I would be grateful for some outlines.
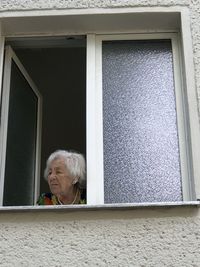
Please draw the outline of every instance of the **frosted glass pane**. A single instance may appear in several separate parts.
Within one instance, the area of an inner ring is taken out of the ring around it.
[[[103,124],[104,146],[104,189],[105,203],[145,202],[166,201],[178,201],[182,200],[181,180],[179,150],[176,116],[175,97],[174,89],[172,55],[171,44],[170,40],[149,40],[147,41],[103,41]]]

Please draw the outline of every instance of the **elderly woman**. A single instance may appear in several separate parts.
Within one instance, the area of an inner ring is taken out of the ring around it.
[[[40,205],[54,205],[85,204],[86,202],[83,196],[83,190],[85,187],[86,178],[85,180],[85,162],[84,158],[81,154],[73,152],[62,150],[58,150],[50,155],[48,159],[46,164],[46,168],[44,172],[44,177],[48,182],[51,193],[43,193],[39,198],[37,204]]]

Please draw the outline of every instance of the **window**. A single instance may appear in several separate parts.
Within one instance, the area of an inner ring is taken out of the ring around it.
[[[186,135],[188,139],[187,122],[184,114],[187,103],[183,100],[185,96],[181,84],[181,74],[177,34],[136,34],[134,35],[110,35],[98,36],[95,43],[96,55],[96,94],[97,118],[95,133],[97,139],[96,144],[101,152],[97,162],[99,176],[91,186],[92,189],[97,185],[95,194],[97,202],[105,203],[164,202],[190,200],[194,197],[191,179],[188,175],[191,162],[186,160],[188,149]]]
[[[50,110],[45,110],[45,106],[48,101],[45,95],[41,92],[43,103],[41,141],[42,161],[41,173],[44,167],[44,162],[49,153],[61,146],[73,148],[86,154],[87,162],[87,203],[96,205],[109,203],[162,202],[195,200],[199,194],[198,183],[197,179],[199,171],[197,162],[199,137],[197,105],[192,73],[192,62],[188,55],[191,50],[188,31],[189,27],[185,18],[185,12],[181,13],[181,21],[178,13],[164,13],[143,13],[136,16],[120,14],[111,16],[107,15],[98,16],[97,29],[90,28],[95,15],[87,17],[79,16],[84,28],[74,34],[68,35],[73,30],[66,28],[66,35],[53,28],[57,36],[42,36],[46,26],[48,31],[51,24],[42,24],[38,37],[28,37],[31,31],[36,35],[37,31],[31,23],[33,29],[27,29],[22,22],[23,18],[19,19],[19,27],[15,22],[16,18],[5,21],[4,28],[8,35],[16,34],[17,37],[6,38],[6,45],[10,45],[40,91],[44,88],[47,95],[51,94],[51,100],[56,101],[55,95],[59,92],[64,103],[80,107],[76,117],[71,120],[73,112],[64,110],[59,114],[65,114],[68,121],[74,129],[69,135],[73,136],[75,132],[80,132],[66,144],[55,143],[51,146],[52,140],[58,139],[56,131],[49,144],[45,143],[48,131],[44,124],[44,114],[50,115]],[[52,60],[60,54],[63,59],[57,71],[62,72],[60,68],[72,65],[75,67],[72,77],[80,83],[68,95],[53,89],[62,86],[66,92],[67,77],[61,81],[55,74],[48,75],[45,68],[40,68],[43,62],[38,67],[34,66],[37,54],[38,58],[45,53],[48,57],[48,67],[53,69]],[[56,17],[58,24],[53,27],[71,27],[74,16],[60,18]],[[26,205],[34,202],[38,194],[38,186],[36,186],[30,202],[26,201],[21,205]],[[2,149],[1,170],[6,169],[2,158],[7,159],[6,149]],[[160,27],[165,30],[156,29],[156,20],[165,17]],[[3,131],[4,124],[1,126],[1,140],[8,134]],[[1,176],[1,190],[4,191],[2,180],[7,179],[5,175]],[[80,97],[78,104],[72,99],[73,95]],[[2,109],[1,123],[7,120]],[[33,162],[39,168],[39,156]],[[71,51],[64,56],[64,50],[70,47]],[[153,24],[149,23],[151,15],[155,17]],[[54,82],[54,88],[50,90],[47,85],[52,86],[52,78]],[[182,23],[182,36],[180,37],[180,23]],[[35,175],[35,181],[39,180],[41,175]],[[41,181],[40,185],[42,192],[45,187]],[[73,127],[74,121],[79,121],[77,126]],[[115,19],[118,15],[119,20],[117,26]],[[19,37],[23,30],[25,37]],[[75,147],[81,136],[82,141]],[[165,21],[170,21],[170,29]],[[77,54],[76,46],[81,48]],[[4,75],[8,70],[4,66]],[[75,66],[82,66],[78,71]],[[59,100],[54,107],[59,107]],[[106,18],[111,20],[108,25]],[[118,35],[117,27],[121,29]],[[76,64],[73,58],[76,54]],[[36,74],[39,68],[40,75]],[[153,27],[154,32],[149,33]],[[63,20],[69,22],[63,24]],[[133,30],[134,26],[139,28]],[[89,30],[85,30],[86,25]]]
[[[102,69],[103,91],[103,130],[104,152],[104,199],[106,203],[141,202],[178,201],[182,201],[182,187],[181,182],[180,159],[176,111],[172,45],[171,39],[162,40],[158,39],[150,40],[132,40],[122,40],[102,41]]]
[[[33,204],[35,193],[37,190],[39,173],[40,159],[41,114],[42,108],[42,97],[26,71],[19,61],[11,47],[7,47],[5,57],[5,70],[2,103],[1,135],[2,151],[1,159],[2,165],[1,171],[2,183],[1,185],[3,189],[3,205],[8,206],[14,205]]]

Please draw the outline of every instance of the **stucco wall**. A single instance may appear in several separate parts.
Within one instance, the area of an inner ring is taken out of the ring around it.
[[[188,208],[180,207],[178,208],[160,208],[123,211],[110,211],[58,212],[52,212],[0,213],[0,266],[145,266],[189,266],[200,266],[200,218],[199,209],[195,207]],[[73,0],[69,1],[59,0],[55,1],[51,0],[29,0],[1,0],[0,5],[0,12],[22,10],[60,9],[75,8],[96,8],[154,6],[186,6],[190,9],[191,19],[191,28],[193,39],[195,71],[196,86],[199,100],[200,98],[200,0],[137,0],[92,0]]]
[[[68,212],[26,213],[0,214],[0,265],[5,266],[119,266],[155,266],[159,267],[164,266],[194,266],[199,267],[200,263],[200,258],[199,254],[200,246],[200,215],[197,208],[158,208],[147,210],[149,209],[126,211],[102,211]]]
[[[171,6],[175,5],[188,6],[192,6],[198,5],[199,1],[195,0],[189,1],[191,0],[67,0],[69,1],[63,0],[46,0],[48,1],[40,0],[35,0],[37,1],[32,0],[28,1],[29,0],[12,0],[14,1],[6,0],[1,0],[1,10],[32,10],[40,8],[45,9],[59,9],[68,8],[66,9],[73,8],[102,8],[123,7],[127,7],[150,6]]]

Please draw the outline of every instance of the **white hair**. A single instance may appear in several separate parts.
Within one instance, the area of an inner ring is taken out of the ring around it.
[[[63,158],[67,169],[72,177],[74,177],[78,179],[77,184],[79,187],[80,188],[85,188],[86,184],[86,177],[85,164],[85,160],[82,154],[76,153],[78,152],[74,152],[63,150],[57,150],[51,154],[47,160],[46,165],[45,171],[44,172],[44,176],[45,180],[47,180],[50,166],[53,161],[60,158]]]

